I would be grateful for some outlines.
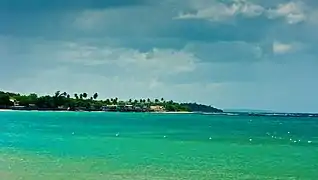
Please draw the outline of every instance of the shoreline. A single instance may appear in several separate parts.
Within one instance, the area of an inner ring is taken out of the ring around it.
[[[126,113],[130,113],[127,111],[128,112],[118,111],[75,111],[59,110],[24,110],[18,109],[20,110],[10,109],[0,109],[0,112],[15,112],[13,111],[20,112],[96,112],[100,113],[105,112],[105,113],[109,112]],[[138,113],[142,113],[159,114],[193,114],[194,112],[179,111],[171,112],[167,111],[165,112],[136,112]],[[130,112],[133,113],[134,113],[134,111]]]
[[[0,112],[6,112],[10,111],[14,111],[16,110],[8,109],[0,109]]]
[[[148,113],[159,114],[194,114],[194,112],[179,111],[172,112],[171,110],[171,112],[167,111],[168,112],[150,112]]]

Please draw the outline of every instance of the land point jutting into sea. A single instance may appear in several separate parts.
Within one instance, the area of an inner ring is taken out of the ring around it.
[[[40,96],[34,93],[27,95],[17,93],[7,92],[0,91],[0,109],[23,110],[58,111],[102,111],[125,112],[208,112],[217,113],[224,112],[220,109],[218,109],[211,106],[194,103],[181,103],[175,102],[171,100],[168,101],[163,98],[157,99],[152,99],[148,98],[144,99],[137,99],[121,100],[116,97],[102,100],[98,99],[99,94],[97,93],[90,95],[87,93],[76,93],[71,95],[66,92],[57,91],[55,94],[51,95]]]

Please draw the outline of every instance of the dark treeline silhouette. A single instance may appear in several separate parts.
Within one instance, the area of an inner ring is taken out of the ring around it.
[[[186,107],[191,110],[189,111],[196,112],[203,112],[218,113],[222,113],[223,111],[224,110],[218,109],[216,108],[211,106],[205,105],[194,103],[181,103],[181,105]]]
[[[51,95],[40,96],[34,93],[27,95],[17,93],[7,92],[0,91],[0,108],[5,109],[37,110],[67,110],[74,111],[78,110],[89,111],[97,111],[101,110],[106,106],[120,106],[120,107],[128,105],[144,109],[144,111],[148,111],[152,106],[159,106],[163,107],[164,111],[169,111],[173,112],[178,111],[190,111],[213,112],[220,112],[221,110],[214,108],[209,106],[186,103],[179,103],[171,101],[167,101],[163,98],[159,99],[129,99],[128,101],[120,100],[117,97],[100,100],[98,98],[100,94],[96,93],[90,95],[87,93],[76,93],[71,95],[66,92],[58,91]]]

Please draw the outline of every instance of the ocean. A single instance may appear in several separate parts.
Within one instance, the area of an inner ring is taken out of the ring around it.
[[[132,113],[80,112],[37,112],[14,111],[10,112],[0,112],[0,180],[7,180],[148,180],[292,180],[318,180],[318,117],[286,117],[264,116],[259,117],[191,114],[166,114]]]

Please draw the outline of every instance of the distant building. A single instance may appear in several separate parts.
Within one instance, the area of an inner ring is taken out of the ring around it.
[[[21,106],[17,105],[18,106],[12,106],[11,109],[14,110],[25,110],[26,107],[25,106]]]
[[[162,106],[157,105],[155,106],[150,106],[150,110],[153,111],[157,112],[161,112],[165,111],[165,108]]]
[[[15,105],[13,106],[19,106],[19,101],[15,100],[17,99],[11,98],[10,97],[10,101]]]
[[[117,105],[105,105],[107,106],[102,106],[102,111],[117,111],[118,107]]]
[[[29,107],[32,108],[36,108],[38,107],[34,104],[29,104]]]

